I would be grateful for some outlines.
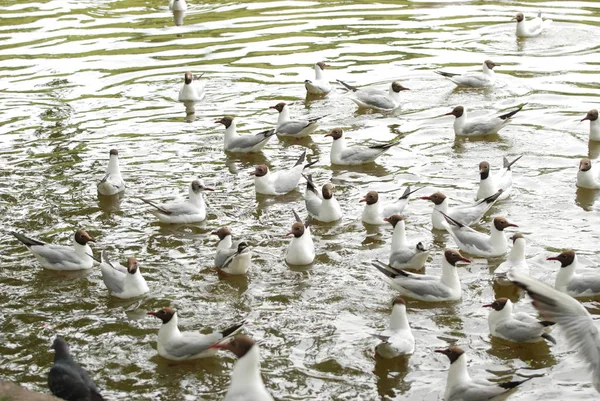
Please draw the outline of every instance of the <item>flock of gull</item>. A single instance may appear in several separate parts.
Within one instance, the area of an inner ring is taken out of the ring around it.
[[[423,240],[411,240],[402,214],[411,195],[420,189],[407,187],[399,199],[387,202],[375,191],[369,191],[360,202],[364,203],[362,222],[373,225],[390,225],[393,230],[390,256],[386,262],[375,260],[372,264],[401,296],[393,299],[389,330],[373,335],[381,340],[375,351],[382,358],[409,357],[414,351],[416,342],[410,327],[405,298],[429,302],[457,301],[461,298],[461,284],[456,265],[471,262],[463,254],[488,258],[509,255],[493,274],[497,285],[521,287],[531,298],[541,317],[517,311],[510,300],[501,297],[488,304],[490,335],[515,343],[545,341],[557,343],[550,331],[554,325],[562,326],[565,337],[591,367],[594,387],[600,392],[600,335],[588,312],[574,297],[600,296],[600,274],[578,272],[577,255],[571,249],[549,259],[561,263],[554,289],[529,276],[523,234],[514,232],[508,240],[505,231],[519,227],[503,216],[493,217],[488,234],[473,229],[495,203],[509,200],[511,194],[513,165],[520,160],[519,156],[511,160],[504,159],[502,168],[494,172],[487,160],[479,164],[480,185],[474,203],[450,207],[450,198],[440,191],[420,198],[433,204],[431,216],[433,230],[447,230],[458,249],[444,249],[440,276],[422,274],[431,253]],[[170,307],[147,313],[162,322],[157,339],[157,353],[167,360],[184,361],[213,356],[219,349],[232,351],[238,358],[233,368],[230,386],[224,400],[273,401],[261,378],[259,346],[251,337],[239,333],[245,322],[207,334],[179,331],[177,311]],[[308,217],[304,219],[294,210],[285,260],[290,265],[310,265],[316,257],[310,225],[337,221],[344,217],[332,183],[326,183],[319,188],[309,171],[315,161],[308,161],[306,151],[299,154],[295,165],[273,171],[264,164],[256,166],[253,173],[256,194],[278,196],[296,190],[302,179],[306,181],[305,204]],[[99,264],[104,283],[113,296],[125,299],[143,296],[149,289],[135,258],[129,257],[126,267],[112,261],[105,250],[97,259],[88,243],[96,240],[82,228],[75,232],[73,247],[48,244],[16,232],[11,233],[31,251],[41,266],[53,270],[83,270]],[[295,139],[310,136],[318,128],[321,117],[304,120],[291,118],[288,104],[279,103],[270,107],[279,113],[276,127],[254,135],[239,135],[234,117],[225,116],[215,122],[224,127],[224,151],[230,153],[258,153],[273,136]],[[456,344],[435,352],[448,356],[450,364],[444,397],[446,401],[477,401],[502,399],[531,378],[507,382],[481,382],[470,378],[464,351]],[[64,339],[56,337],[53,344],[55,359],[47,379],[52,394],[69,401],[104,400],[87,371],[75,362]],[[198,179],[190,182],[188,199],[163,203],[141,197],[159,221],[166,224],[193,224],[206,220],[205,192],[213,190]],[[218,238],[213,265],[224,275],[244,275],[251,268],[252,248],[248,242],[235,239],[229,227],[222,227],[211,233]],[[348,145],[341,128],[334,128],[325,135],[332,140],[330,159],[331,165],[359,165],[372,163],[398,141],[375,146]],[[339,80],[340,87],[359,108],[368,108],[384,113],[397,109],[401,103],[401,93],[409,89],[394,80],[386,91],[371,88],[357,88]],[[498,133],[523,106],[501,115],[469,119],[465,108],[459,105],[446,115],[454,116],[454,131],[457,136],[478,136]],[[97,186],[99,197],[121,197],[127,186],[119,167],[119,151],[111,149],[106,173]],[[458,74],[435,71],[458,86],[472,88],[486,88],[494,85],[494,62],[486,59],[480,72]],[[205,95],[202,80],[186,71],[179,98],[190,114]],[[600,189],[600,164],[583,158],[577,177],[577,186]],[[314,64],[315,79],[304,81],[310,95],[326,96],[334,87],[325,76],[326,63]],[[516,34],[520,37],[538,36],[550,23],[539,16],[529,21],[518,12]],[[582,119],[590,121],[590,140],[600,140],[598,110],[592,110]],[[172,0],[170,6],[177,26],[182,24],[186,9],[185,0]]]

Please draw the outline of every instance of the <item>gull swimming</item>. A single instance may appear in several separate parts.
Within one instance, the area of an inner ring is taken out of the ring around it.
[[[403,86],[400,82],[396,81],[392,82],[387,92],[373,88],[358,88],[350,85],[340,80],[336,80],[354,95],[349,98],[360,108],[365,108],[388,112],[399,108],[401,104],[400,92],[405,91],[410,89]]]
[[[443,115],[452,115],[456,117],[454,121],[453,128],[456,136],[479,136],[496,134],[510,122],[512,116],[522,110],[524,104],[520,104],[516,110],[497,116],[492,117],[488,116],[467,120],[467,110],[462,106],[457,106],[450,112]]]
[[[359,165],[371,163],[386,151],[400,142],[398,141],[394,141],[380,145],[368,146],[347,146],[343,132],[341,128],[334,128],[328,134],[324,135],[333,139],[330,155],[330,162],[334,165]]]
[[[492,68],[501,65],[495,63],[490,60],[485,60],[482,66],[482,72],[471,72],[463,74],[450,73],[439,71],[434,72],[448,79],[454,83],[459,87],[476,88],[484,88],[493,86],[495,83],[495,73]]]
[[[109,196],[117,195],[125,190],[126,185],[120,173],[118,151],[117,149],[111,149],[109,153],[109,161],[105,175],[97,186],[97,190],[100,195]]]
[[[275,133],[274,129],[265,130],[255,135],[241,135],[237,134],[236,122],[233,117],[226,116],[214,122],[225,126],[224,144],[223,151],[237,153],[247,153],[260,152],[269,140]]]
[[[305,87],[308,93],[314,95],[326,95],[331,91],[332,87],[328,80],[325,78],[324,69],[330,66],[323,62],[319,62],[314,65],[315,76],[314,80],[305,79]]]
[[[188,199],[160,204],[154,202],[143,198],[141,200],[156,209],[151,211],[161,222],[166,223],[177,224],[196,223],[204,221],[206,217],[206,208],[203,195],[203,191],[214,191],[212,188],[206,187],[201,180],[194,180],[190,185]]]

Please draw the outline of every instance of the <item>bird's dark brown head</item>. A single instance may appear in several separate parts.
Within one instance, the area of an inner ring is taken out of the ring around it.
[[[493,303],[489,304],[483,305],[483,307],[490,307],[497,311],[501,311],[506,305],[508,301],[508,299],[506,298],[497,298]]]
[[[219,238],[219,240],[222,240],[228,236],[231,235],[231,232],[229,228],[227,227],[222,227],[217,230],[212,232],[211,231],[211,235],[217,235]]]
[[[426,197],[422,197],[419,199],[432,201],[435,205],[439,205],[443,203],[446,198],[446,197],[443,193],[439,192],[438,192]]]
[[[592,166],[591,164],[591,160],[587,158],[583,158],[580,162],[579,171],[585,172],[590,170]]]
[[[479,164],[480,178],[483,180],[487,179],[489,177],[490,167],[489,163],[487,161],[483,161]]]
[[[513,234],[510,238],[513,242],[513,243],[518,239],[524,239],[524,236],[520,233],[517,233]]]
[[[486,60],[484,63],[491,71],[494,67],[499,66],[501,65],[493,62],[491,60]]]
[[[75,234],[75,240],[78,244],[85,245],[89,242],[96,242],[95,238],[93,237],[84,230],[80,228]]]
[[[392,305],[392,306],[399,305],[397,304],[405,305],[407,305],[406,304],[405,300],[401,297],[397,297],[393,300]]]
[[[276,110],[280,113],[281,113],[286,105],[286,103],[282,102],[281,102],[273,106],[268,107],[271,109],[275,109]]]
[[[510,227],[518,227],[517,225],[509,222],[506,218],[502,217],[495,217],[493,221],[494,227],[499,231],[503,231],[505,228]]]
[[[334,141],[335,140],[342,138],[343,134],[343,130],[340,128],[335,128],[325,135],[327,137],[332,137]]]
[[[581,121],[585,121],[587,120],[592,121],[596,121],[598,118],[598,110],[596,109],[591,109]]]
[[[446,355],[449,359],[451,364],[455,362],[460,356],[464,354],[464,351],[459,347],[455,345],[452,345],[446,349],[442,350],[435,350],[434,352],[440,353]]]
[[[328,67],[331,67],[323,62],[319,62],[315,64],[320,67],[323,70]]]
[[[165,324],[169,322],[173,317],[176,313],[176,311],[170,307],[165,307],[155,312],[151,311],[152,312],[147,312],[148,315],[154,316],[162,320],[163,324]]]
[[[251,174],[254,175],[256,177],[261,177],[265,176],[268,172],[268,168],[266,165],[262,164],[257,166],[256,165],[254,172]]]
[[[555,260],[560,262],[562,268],[570,266],[574,261],[575,257],[575,252],[572,250],[567,250],[556,256],[552,257],[548,257],[547,260]]]
[[[229,128],[231,125],[233,121],[233,117],[227,116],[225,116],[220,119],[215,121],[216,124],[222,124],[226,127],[224,128]]]
[[[186,72],[184,75],[184,80],[185,84],[191,84],[193,80],[193,74],[190,72]]]
[[[387,222],[388,222],[395,228],[397,223],[405,220],[403,216],[396,214],[393,215],[382,219]]]
[[[464,107],[462,106],[457,106],[450,112],[443,115],[452,115],[456,117],[457,118],[461,117],[464,113]]]
[[[322,193],[323,199],[331,199],[333,196],[334,187],[331,183],[327,183],[323,185],[322,189]]]
[[[286,234],[288,236],[292,235],[296,238],[297,238],[301,237],[304,233],[305,231],[305,227],[304,223],[300,222],[297,222],[292,225],[292,227],[291,231]]]
[[[235,354],[238,358],[242,358],[244,356],[255,346],[256,342],[247,335],[237,335],[230,341],[217,344],[210,347],[212,348],[223,349],[228,350]]]
[[[367,205],[372,205],[378,202],[378,193],[375,191],[369,191],[364,198],[363,198],[358,202],[366,202]]]
[[[444,256],[447,262],[453,266],[456,266],[456,263],[459,262],[471,263],[472,262],[468,259],[462,256],[459,251],[451,249],[446,249],[444,252]]]
[[[118,150],[116,149],[111,149],[109,153],[109,156],[114,156],[112,155],[118,156]]]
[[[512,18],[512,20],[516,20],[518,22],[522,22],[524,18],[524,17],[523,13],[520,12],[516,14],[515,17]]]
[[[129,257],[127,261],[128,267],[127,269],[129,274],[134,274],[136,273],[138,269],[138,265],[137,261],[135,257]]]
[[[391,87],[393,92],[398,93],[402,91],[410,90],[410,89],[403,86],[400,82],[396,81],[394,81],[393,83],[392,81]]]
[[[54,339],[51,349],[52,349],[56,352],[57,356],[58,354],[67,355],[69,354],[69,345],[62,337],[58,336]]]

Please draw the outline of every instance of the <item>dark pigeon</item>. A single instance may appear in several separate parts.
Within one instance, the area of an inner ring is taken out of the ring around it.
[[[78,363],[74,361],[69,352],[69,347],[66,341],[62,338],[57,336],[51,347],[55,350],[54,364],[49,373],[48,378],[48,385],[51,392],[58,397],[68,401],[105,401],[95,384],[92,380],[87,372]]]

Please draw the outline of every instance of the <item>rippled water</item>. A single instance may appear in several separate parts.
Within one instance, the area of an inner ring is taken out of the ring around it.
[[[46,392],[46,375],[51,365],[50,340],[58,333],[71,342],[74,354],[91,372],[107,399],[216,400],[224,396],[234,358],[229,355],[175,367],[155,354],[158,321],[144,313],[169,304],[179,310],[183,328],[207,330],[247,318],[246,332],[260,341],[264,381],[276,399],[363,400],[385,399],[438,400],[442,394],[449,361],[432,351],[456,340],[468,353],[471,372],[480,379],[538,375],[510,399],[598,399],[584,367],[556,329],[559,345],[516,345],[489,339],[485,304],[500,294],[518,300],[517,293],[492,288],[489,274],[503,259],[480,260],[458,271],[463,283],[463,301],[445,304],[407,303],[418,350],[408,361],[384,361],[374,358],[375,339],[368,334],[386,329],[394,291],[368,263],[374,258],[387,259],[392,227],[363,227],[358,200],[371,188],[396,198],[404,184],[427,187],[420,194],[441,190],[459,202],[474,198],[480,160],[499,166],[504,155],[525,155],[514,169],[516,195],[491,209],[517,223],[526,237],[534,275],[552,283],[557,266],[544,258],[560,249],[575,248],[592,267],[598,262],[598,192],[577,190],[574,183],[580,157],[600,154],[599,146],[588,146],[587,123],[578,123],[588,110],[598,106],[600,6],[597,2],[516,2],[324,1],[204,2],[191,5],[182,27],[174,27],[165,1],[60,1],[18,2],[0,0],[0,207],[5,231],[0,238],[1,292],[0,376]],[[304,214],[302,190],[277,199],[256,197],[248,173],[263,160],[276,168],[292,165],[307,143],[270,141],[262,155],[239,159],[226,156],[222,150],[223,128],[213,122],[225,114],[235,115],[243,132],[273,127],[278,116],[267,108],[282,100],[292,103],[293,116],[328,116],[307,147],[320,161],[312,170],[319,184],[331,178],[347,217],[340,223],[313,227],[318,260],[308,269],[290,268],[282,261],[294,209]],[[107,249],[121,260],[135,254],[152,289],[148,298],[123,302],[109,297],[98,272],[63,274],[42,270],[29,252],[6,232],[14,229],[54,243],[69,243],[76,227],[84,227],[99,240],[94,252]],[[332,66],[327,75],[356,84],[383,87],[396,78],[413,91],[403,93],[407,104],[395,115],[359,112],[340,90],[323,99],[305,99],[304,79],[313,77],[312,63],[323,60]],[[201,225],[169,226],[158,224],[137,196],[161,199],[183,195],[194,176],[201,176],[218,191],[208,194],[209,216]],[[526,107],[499,136],[483,141],[454,140],[451,117],[439,117],[461,103],[477,114],[506,109],[526,101]],[[330,140],[321,135],[334,126],[344,128],[352,142],[387,141],[401,135],[401,142],[374,165],[362,168],[330,168]],[[253,268],[247,278],[221,278],[211,269],[215,238],[208,233],[225,224],[256,247]],[[435,250],[427,272],[437,274],[448,235],[431,232],[430,203],[413,199],[406,209],[409,234],[432,243]],[[475,71],[486,57],[499,63],[497,88],[484,91],[457,90],[432,70]],[[109,148],[118,147],[128,190],[118,204],[98,203],[95,184],[103,176]],[[186,70],[205,73],[207,97],[190,120],[176,97]],[[539,9],[555,21],[548,32],[537,38],[516,41],[510,19],[518,10],[532,16]],[[596,301],[585,302],[592,313],[600,313]],[[517,307],[533,310],[525,299]]]

